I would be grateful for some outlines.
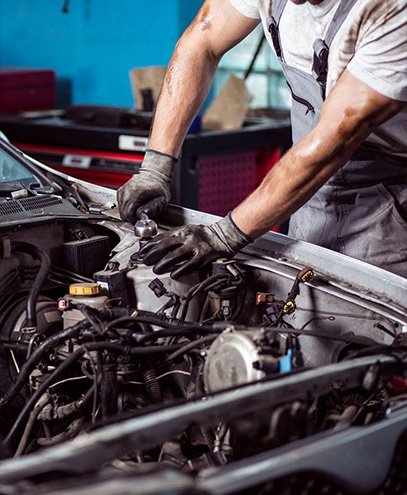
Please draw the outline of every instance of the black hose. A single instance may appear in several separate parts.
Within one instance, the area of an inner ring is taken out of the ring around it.
[[[0,400],[0,409],[6,405],[12,400],[13,400],[26,383],[30,375],[42,358],[44,354],[50,350],[50,349],[59,345],[63,342],[68,339],[77,337],[83,329],[89,326],[89,322],[82,321],[74,326],[59,332],[49,337],[40,344],[31,355],[21,368],[20,372],[9,389]]]
[[[39,387],[27,401],[17,418],[4,441],[4,445],[9,445],[13,438],[29,415],[31,410],[39,399],[46,391],[53,382],[86,352],[97,350],[107,350],[112,352],[144,355],[148,353],[163,352],[169,352],[180,348],[180,345],[132,348],[124,347],[120,344],[105,342],[93,342],[82,346],[75,351],[68,357],[43,381]]]
[[[199,319],[198,321],[201,323],[204,321],[204,318],[206,314],[210,304],[210,301],[209,294],[207,294],[206,298],[201,308]]]
[[[186,326],[180,327],[161,330],[158,330],[150,334],[141,335],[138,341],[138,345],[142,344],[148,341],[153,341],[163,337],[171,337],[190,336],[191,334],[198,335],[218,334],[224,331],[223,327],[218,328],[216,327],[195,325]]]
[[[159,330],[149,334],[144,334],[139,337],[138,345],[164,337],[170,337],[191,336],[191,334],[208,336],[220,334],[225,330],[226,326],[213,326],[207,325],[203,326],[196,324],[194,325],[187,325],[179,327]],[[340,335],[332,335],[322,332],[296,329],[294,328],[280,328],[268,327],[263,330],[272,333],[278,333],[298,335],[318,337],[328,340],[356,343],[366,345],[366,343],[361,341],[356,337],[351,338]],[[251,330],[262,327],[247,327],[246,330]],[[136,349],[144,350],[144,346]]]
[[[0,341],[1,346],[3,347],[14,351],[23,352],[27,353],[28,345],[29,344],[21,344],[10,342],[2,342]]]
[[[39,414],[38,417],[39,420],[44,420],[48,421],[56,419],[60,419],[65,418],[79,411],[84,408],[93,396],[94,392],[95,384],[93,384],[83,397],[67,404],[55,407],[51,405],[46,405]]]
[[[110,354],[106,356],[102,356],[101,375],[100,391],[101,411],[103,420],[106,420],[108,417],[117,413],[117,400],[118,396],[117,392],[118,388],[116,362],[114,358],[113,360]]]
[[[245,302],[246,297],[245,299],[246,291],[244,286],[240,292],[238,288],[237,299],[237,304],[235,310],[230,319],[230,321],[236,321],[241,314],[243,310]]]
[[[390,345],[382,344],[367,346],[363,349],[358,350],[351,353],[344,358],[345,361],[373,354],[388,354],[395,358],[396,358],[395,352],[397,351],[407,353],[407,345],[403,345],[389,344]],[[399,358],[401,364],[402,364],[405,369],[407,366],[405,359]],[[356,342],[352,340],[351,343],[358,343]]]
[[[203,281],[189,289],[187,293],[183,299],[183,302],[181,306],[181,314],[178,320],[184,321],[188,310],[191,299],[198,293],[203,291],[209,287],[212,284],[221,280],[225,282],[229,280],[229,276],[224,274],[216,274],[209,277]]]
[[[118,346],[122,350],[123,350],[121,346],[114,344],[103,342],[98,342],[94,343],[90,343],[79,348],[63,361],[41,384],[38,388],[28,400],[18,416],[10,431],[4,441],[4,444],[9,445],[12,439],[30,413],[31,410],[39,399],[53,382],[86,352],[94,350],[98,350],[110,348],[113,346],[116,351]]]
[[[321,331],[305,330],[298,329],[292,328],[269,327],[265,328],[266,333],[267,332],[279,333],[284,334],[292,334],[296,336],[310,336],[330,340],[363,345],[366,346],[366,341],[360,339],[356,336],[351,337],[347,337],[340,335],[333,335],[325,333]]]
[[[14,250],[30,254],[34,258],[40,260],[41,264],[40,268],[29,292],[26,307],[26,327],[36,327],[37,323],[36,306],[39,294],[51,268],[51,261],[48,254],[33,244],[22,241],[13,241],[12,246]]]
[[[111,321],[106,326],[107,331],[119,325],[129,323],[135,324],[139,324],[143,332],[145,331],[145,324],[152,325],[161,326],[165,328],[170,328],[176,326],[173,323],[150,316],[146,316],[135,316],[134,317],[130,316],[121,317]]]
[[[204,337],[200,339],[195,340],[187,344],[185,344],[177,350],[175,351],[171,354],[165,359],[165,362],[169,362],[175,360],[176,358],[201,345],[211,343],[217,338],[217,335],[210,335]]]

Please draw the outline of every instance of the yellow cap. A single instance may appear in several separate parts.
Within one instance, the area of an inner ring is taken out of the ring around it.
[[[98,284],[94,283],[78,283],[74,284],[71,284],[69,288],[69,294],[71,295],[84,296],[88,296],[99,295],[101,291],[101,287]]]

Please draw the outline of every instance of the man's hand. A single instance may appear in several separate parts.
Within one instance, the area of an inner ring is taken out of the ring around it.
[[[119,189],[117,194],[119,210],[122,219],[134,224],[142,211],[149,217],[154,217],[161,211],[166,208],[171,197],[170,188],[175,164],[177,160],[169,155],[164,154],[151,150],[147,150],[138,174],[136,174]]]
[[[225,257],[230,258],[244,247],[253,241],[250,237],[240,231],[234,223],[229,213],[227,216],[216,223],[208,226],[200,225],[193,225],[180,227],[157,236],[139,251],[145,265],[154,265],[154,273],[159,274],[171,271],[171,278],[176,279],[189,272],[197,269],[219,258]]]

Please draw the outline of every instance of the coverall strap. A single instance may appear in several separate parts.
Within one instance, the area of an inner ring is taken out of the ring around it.
[[[337,9],[331,22],[328,28],[325,38],[325,43],[329,49],[333,40],[341,26],[347,17],[350,11],[358,0],[341,0],[340,4]]]
[[[272,18],[273,17],[278,27],[283,12],[288,0],[271,0],[270,2],[271,6],[269,14]]]
[[[271,38],[275,52],[277,57],[280,61],[284,61],[281,44],[279,32],[279,25],[282,14],[286,4],[288,0],[274,0],[270,1],[269,16],[267,20],[268,31],[270,32]]]
[[[339,5],[329,26],[324,40],[320,39],[315,40],[313,47],[314,53],[312,71],[321,89],[321,95],[323,99],[325,99],[326,91],[326,86],[328,70],[328,60],[330,47],[334,38],[344,21],[347,17],[351,9],[357,0],[341,0]]]

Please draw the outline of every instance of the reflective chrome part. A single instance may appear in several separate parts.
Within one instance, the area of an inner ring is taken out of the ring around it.
[[[257,332],[238,332],[231,330],[225,330],[215,341],[208,350],[204,370],[204,379],[205,387],[208,392],[212,392],[244,384],[262,379],[267,374],[263,370],[262,361],[264,356],[261,355],[261,343],[264,339],[264,333],[260,330]]]

